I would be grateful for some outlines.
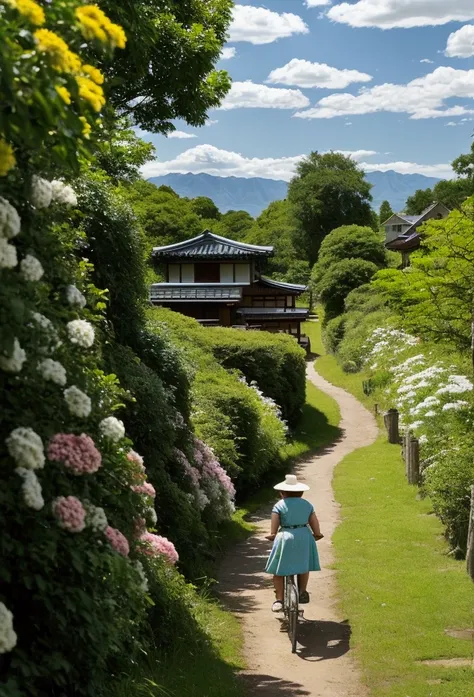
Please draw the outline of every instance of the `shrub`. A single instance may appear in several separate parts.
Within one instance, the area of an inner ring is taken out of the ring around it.
[[[319,280],[314,285],[316,292],[324,306],[326,323],[331,319],[341,314],[344,310],[344,303],[349,293],[356,288],[368,282],[378,270],[376,265],[372,262],[359,259],[345,259],[330,266]]]
[[[346,259],[361,259],[375,263],[380,268],[386,265],[386,252],[380,236],[369,227],[354,225],[346,225],[333,230],[322,242],[313,276],[316,281],[321,278],[330,266]]]
[[[334,318],[327,323],[324,330],[323,339],[326,350],[331,353],[335,353],[344,337],[346,319],[346,315],[343,314]]]

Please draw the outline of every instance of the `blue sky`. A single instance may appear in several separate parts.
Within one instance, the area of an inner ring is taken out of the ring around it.
[[[148,177],[172,172],[205,172],[222,176],[259,176],[289,180],[299,158],[313,150],[339,150],[350,153],[366,169],[392,169],[404,173],[416,172],[433,176],[450,176],[449,163],[460,153],[469,151],[474,124],[474,0],[353,0],[349,3],[326,0],[241,0],[236,5],[225,56],[217,67],[227,69],[233,80],[233,88],[220,109],[211,112],[209,125],[197,130],[177,121],[175,137],[140,134],[155,143],[158,161],[145,166],[144,175]]]

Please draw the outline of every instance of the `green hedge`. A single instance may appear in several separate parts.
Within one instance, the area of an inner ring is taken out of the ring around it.
[[[271,403],[266,403],[255,389],[246,384],[237,370],[226,370],[216,359],[213,349],[214,342],[208,330],[201,327],[195,320],[163,308],[154,308],[149,311],[149,329],[163,338],[168,336],[182,346],[185,359],[192,368],[192,408],[191,421],[197,435],[214,449],[221,464],[236,482],[238,493],[241,496],[257,485],[267,470],[280,466],[281,460],[280,452],[285,442],[285,427]],[[235,332],[238,337],[245,334]]]

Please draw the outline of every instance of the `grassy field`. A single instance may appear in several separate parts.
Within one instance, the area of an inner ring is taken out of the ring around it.
[[[347,457],[337,466],[334,481],[336,497],[342,506],[342,523],[337,529],[334,540],[337,563],[341,609],[352,625],[352,644],[372,697],[474,697],[474,676],[472,667],[445,667],[422,664],[423,661],[458,658],[473,659],[474,641],[451,638],[445,630],[474,628],[474,597],[472,583],[465,572],[465,564],[448,556],[440,522],[433,514],[429,500],[420,500],[417,489],[406,484],[399,447],[387,444],[385,433],[379,439],[373,446],[356,451]],[[346,375],[332,356],[324,355],[318,322],[310,327],[313,351],[321,355],[316,362],[317,370],[330,382],[346,389],[373,409],[373,403],[362,393],[362,374]]]

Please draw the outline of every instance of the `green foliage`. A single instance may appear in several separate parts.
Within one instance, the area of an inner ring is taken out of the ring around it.
[[[194,373],[192,385],[192,422],[198,436],[212,446],[222,465],[236,479],[238,491],[242,494],[257,484],[267,470],[277,467],[281,460],[280,452],[285,440],[285,428],[274,405],[260,396],[258,392],[240,379],[237,370],[231,372],[222,367],[213,352],[218,351],[221,341],[225,341],[226,330],[217,329],[213,331],[200,326],[195,320],[165,309],[155,308],[149,312],[151,330],[159,335],[168,334],[182,345],[186,359],[190,362]],[[229,363],[233,360],[244,370],[252,365],[249,356],[253,350],[260,361],[266,355],[260,342],[256,341],[252,349],[238,349],[238,341],[246,346],[244,332],[233,331],[226,343]],[[273,362],[280,363],[280,370],[283,375],[300,363],[301,351],[298,347],[296,353],[287,344],[276,339]],[[268,343],[273,343],[275,336],[261,333]]]
[[[323,339],[326,350],[330,353],[336,353],[339,346],[344,336],[346,317],[344,313],[328,321],[325,328]]]
[[[462,556],[466,554],[467,536],[469,523],[470,505],[470,490],[474,482],[474,444],[470,442],[466,443],[464,434],[460,432],[457,436],[455,449],[444,453],[441,457],[437,458],[425,472],[424,479],[424,488],[432,501],[434,510],[444,524],[447,538],[452,548],[458,550]]]
[[[330,231],[343,225],[371,225],[375,223],[370,203],[372,199],[370,192],[371,185],[365,180],[363,172],[351,158],[335,152],[324,154],[313,152],[297,165],[297,173],[290,183],[288,196],[299,224],[299,229],[295,242],[304,251],[306,259],[312,264],[316,262],[319,249],[324,238]]]
[[[312,274],[313,280],[317,282],[332,265],[343,260],[357,258],[372,262],[382,268],[386,263],[386,254],[384,246],[379,236],[372,228],[355,225],[347,225],[336,229],[329,233],[322,243],[317,262]]]
[[[239,210],[239,211],[230,210],[220,216],[215,223],[213,221],[210,226],[213,232],[224,237],[239,241],[247,239],[247,234],[254,224],[254,220],[250,214],[246,211]]]
[[[378,269],[375,263],[361,259],[355,258],[343,260],[332,264],[324,274],[318,279],[314,285],[315,290],[324,306],[325,312],[325,321],[327,322],[343,312],[345,299],[350,292],[356,288],[368,282],[374,276]]]
[[[245,241],[254,244],[274,247],[274,256],[269,258],[265,267],[265,273],[284,282],[308,284],[310,270],[308,261],[304,259],[295,242],[297,231],[297,222],[292,212],[291,206],[287,200],[272,202],[268,207],[257,219],[251,229],[246,233]]]
[[[379,220],[382,225],[393,215],[393,211],[390,204],[387,200],[384,200],[381,205],[379,213]]]
[[[103,67],[109,78],[108,98],[117,110],[132,116],[134,123],[148,131],[166,133],[176,130],[172,120],[182,119],[192,126],[204,126],[209,108],[217,107],[230,88],[230,80],[226,71],[215,71],[214,66],[219,59],[231,19],[232,0],[215,0],[210,4],[205,0],[158,0],[136,0],[132,3],[121,0],[101,0],[100,5],[112,19],[124,27],[128,39],[126,47],[117,58],[112,68]]]
[[[462,211],[454,211],[444,220],[427,222],[422,228],[423,239],[422,248],[411,256],[411,267],[402,271],[393,269],[381,271],[375,281],[375,287],[383,294],[389,304],[401,317],[406,328],[430,340],[446,340],[452,342],[460,349],[469,349],[470,343],[472,306],[474,299],[474,216],[471,199],[464,206]]]
[[[195,198],[191,200],[191,207],[194,212],[202,218],[205,219],[219,220],[221,218],[221,214],[219,210],[213,201],[207,197],[201,196]]]
[[[419,215],[429,206],[433,203],[436,199],[432,190],[428,188],[429,189],[423,190],[419,189],[411,196],[406,200],[405,211],[407,215]]]

